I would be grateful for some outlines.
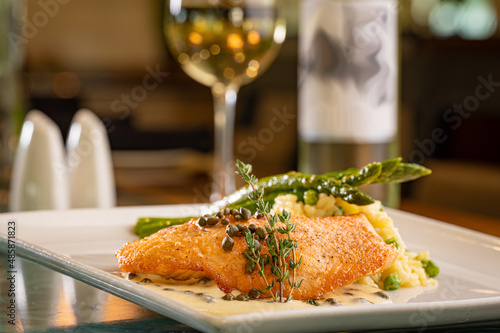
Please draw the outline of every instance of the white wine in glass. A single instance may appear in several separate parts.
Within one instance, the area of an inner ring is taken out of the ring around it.
[[[234,119],[237,94],[240,87],[252,81],[266,70],[274,60],[286,35],[285,22],[281,15],[280,0],[166,0],[165,7],[164,32],[169,51],[188,75],[200,83],[211,87],[214,100],[215,142],[213,183],[212,188],[211,201],[215,201],[235,191],[233,149]]]

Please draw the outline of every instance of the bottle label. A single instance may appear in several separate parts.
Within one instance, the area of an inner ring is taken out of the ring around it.
[[[312,142],[382,143],[391,141],[397,135],[397,82],[398,78],[397,43],[398,39],[397,24],[398,4],[397,0],[305,0],[302,6],[299,33],[299,112],[298,127],[301,140]]]

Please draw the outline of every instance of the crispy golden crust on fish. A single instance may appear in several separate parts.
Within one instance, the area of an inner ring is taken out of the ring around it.
[[[349,216],[314,218],[292,216],[291,221],[298,224],[292,238],[298,241],[297,260],[301,254],[304,259],[297,271],[297,281],[304,280],[301,287],[293,292],[293,298],[302,300],[315,298],[335,289],[353,282],[367,275],[375,274],[390,266],[399,254],[393,245],[388,245],[381,239],[363,214]],[[150,236],[132,243],[125,244],[116,254],[121,270],[128,273],[140,273],[155,274],[178,279],[206,276],[213,278],[221,290],[229,292],[235,289],[246,293],[252,288],[266,289],[263,280],[256,271],[251,274],[245,274],[245,265],[248,261],[242,253],[247,247],[242,236],[233,237],[235,243],[232,251],[224,251],[221,244],[226,235],[225,226],[201,227],[194,220],[182,225],[165,228]],[[245,225],[252,223],[262,227],[266,225],[266,220],[253,218],[240,224]],[[268,281],[272,281],[273,277],[267,264],[265,272]],[[267,247],[262,240],[262,253],[267,253]],[[288,286],[284,289],[287,296],[289,290]],[[231,224],[237,223],[231,218]]]

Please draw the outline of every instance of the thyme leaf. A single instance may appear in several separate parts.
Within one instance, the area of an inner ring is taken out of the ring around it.
[[[265,263],[256,247],[256,241],[248,232],[245,238],[246,244],[251,255],[245,254],[248,260],[255,262],[257,271],[263,279],[266,286],[265,290],[259,292],[270,291],[272,297],[275,302],[285,302],[290,301],[293,297],[293,292],[300,287],[303,281],[297,281],[297,270],[302,262],[302,255],[297,262],[296,253],[298,243],[292,239],[292,234],[296,228],[296,223],[290,223],[291,214],[285,210],[278,214],[270,214],[271,207],[269,202],[264,201],[264,189],[257,189],[256,186],[258,179],[252,173],[252,166],[237,160],[236,165],[238,169],[237,173],[248,184],[251,189],[248,197],[252,202],[256,204],[257,212],[264,216],[268,224],[265,228],[266,232],[266,242],[270,256],[269,257],[269,263],[271,271],[274,276],[271,282],[267,281],[264,271]],[[290,291],[288,297],[285,298],[284,291],[285,282],[289,283]],[[285,238],[278,238],[277,234],[285,235]],[[271,290],[276,286],[278,287],[275,293]],[[278,222],[281,223],[278,227]]]

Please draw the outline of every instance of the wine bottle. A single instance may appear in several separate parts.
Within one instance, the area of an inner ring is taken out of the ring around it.
[[[397,155],[398,65],[398,0],[305,0],[302,4],[299,26],[299,80],[298,87],[299,109],[298,123],[299,139],[299,172],[319,174],[354,167],[359,167],[371,162],[383,160]],[[398,188],[381,185],[377,185],[365,191],[389,206],[397,206],[399,198]]]

